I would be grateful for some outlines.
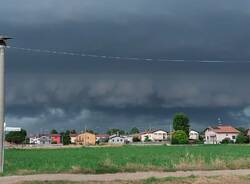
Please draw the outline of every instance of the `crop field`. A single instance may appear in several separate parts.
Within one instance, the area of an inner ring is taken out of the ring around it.
[[[225,169],[239,169],[250,168],[250,145],[201,145],[199,146],[133,146],[111,147],[100,147],[78,148],[52,149],[10,149],[5,151],[5,170],[4,175],[46,173],[107,173],[124,172],[147,171],[163,171],[186,170],[202,170]]]

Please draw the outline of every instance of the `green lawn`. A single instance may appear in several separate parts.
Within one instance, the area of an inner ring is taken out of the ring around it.
[[[200,146],[134,146],[112,147],[80,148],[52,149],[14,149],[6,150],[5,155],[5,171],[4,175],[40,173],[56,173],[60,172],[83,173],[101,173],[124,172],[144,171],[153,170],[159,170],[163,171],[172,170],[188,170],[219,169],[227,169],[250,168],[250,145],[202,145]]]

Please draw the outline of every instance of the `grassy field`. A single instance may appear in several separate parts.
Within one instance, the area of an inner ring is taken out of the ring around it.
[[[200,146],[134,146],[112,147],[81,148],[61,149],[10,149],[5,151],[5,171],[4,175],[23,174],[46,173],[99,173],[129,172],[154,170],[158,171],[189,170],[229,169],[250,168],[250,145],[202,145]]]

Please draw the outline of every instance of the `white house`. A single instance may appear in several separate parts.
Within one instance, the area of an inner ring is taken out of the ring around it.
[[[115,134],[116,135],[113,135],[109,137],[109,141],[108,142],[112,144],[122,144],[126,143],[126,137],[124,136],[119,135]]]
[[[240,132],[236,129],[233,127],[229,125],[218,125],[220,126],[213,127],[209,127],[206,129],[205,130],[205,144],[217,144],[221,143],[222,140],[227,139],[234,142],[236,141],[236,138]]]
[[[191,130],[189,132],[189,139],[192,140],[198,140],[199,138],[199,133],[197,131]]]
[[[167,140],[168,136],[167,132],[163,130],[159,129],[158,130],[146,131],[141,133],[140,136],[142,142],[146,142],[144,141],[147,140],[147,139],[151,141],[155,141],[154,142]]]
[[[40,138],[37,136],[32,136],[30,137],[29,138],[29,143],[32,144],[40,144]]]
[[[71,144],[75,144],[76,142],[77,134],[70,134],[70,140]]]
[[[50,135],[48,134],[41,134],[40,137],[40,144],[47,145],[47,144],[51,144],[52,140]]]

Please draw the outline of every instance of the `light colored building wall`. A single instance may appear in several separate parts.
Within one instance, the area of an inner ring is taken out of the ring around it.
[[[32,144],[40,144],[40,138],[38,137],[32,137],[30,138],[29,139],[29,143]]]
[[[76,143],[76,137],[70,137],[70,139],[72,144]]]
[[[147,136],[149,140],[154,141],[162,141],[167,139],[168,137],[168,136],[167,132],[166,132],[162,130],[157,130],[159,131],[151,132],[147,132],[143,134],[141,134],[141,141],[142,141],[144,142],[146,138]]]
[[[227,138],[235,142],[236,140],[236,136],[237,138],[238,133],[217,133],[208,129],[208,130],[205,131],[205,141],[206,139],[205,143],[208,144],[219,144],[223,139]]]
[[[124,144],[125,142],[125,137],[117,136],[113,137],[110,137],[109,141],[108,142],[112,144]]]
[[[199,138],[199,133],[195,131],[191,130],[189,133],[189,139],[192,140],[198,140]]]
[[[75,140],[76,144],[85,145],[95,145],[96,143],[96,138],[95,134],[91,134],[91,133],[86,132],[81,134],[80,134],[77,136]]]
[[[167,132],[160,130],[159,131],[153,132],[152,135],[152,140],[155,141],[162,141],[167,139]]]

